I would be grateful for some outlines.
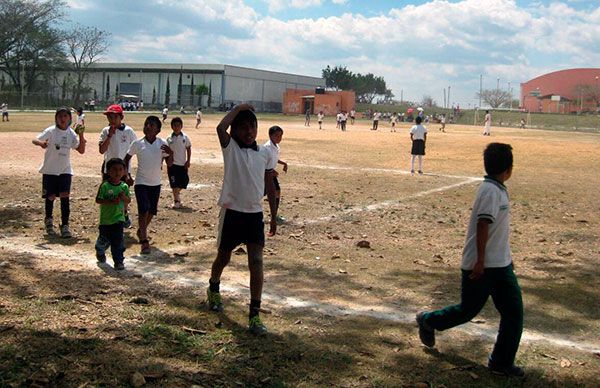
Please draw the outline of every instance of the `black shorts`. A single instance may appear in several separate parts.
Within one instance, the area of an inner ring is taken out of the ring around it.
[[[8,117],[9,115],[9,113],[7,112],[2,112],[2,116],[4,117]]]
[[[246,213],[240,212],[230,209],[226,209],[222,208],[219,217],[219,229],[217,242],[219,250],[227,252],[231,251],[240,244],[257,244],[263,247],[265,242],[263,212],[253,213]]]
[[[160,196],[161,185],[156,186],[138,185],[134,186],[135,191],[135,195],[137,203],[138,209],[138,214],[142,214],[149,213],[153,215],[157,215],[157,209],[158,203]]]
[[[173,165],[167,168],[167,170],[169,179],[169,183],[171,188],[176,188],[187,189],[189,181],[188,169],[183,166]]]
[[[417,140],[413,140],[412,145],[411,154],[414,155],[425,155],[425,141],[420,139],[415,139]]]
[[[72,180],[72,175],[70,174],[53,175],[43,174],[42,179],[42,198],[47,198],[53,196],[58,197],[60,193],[70,193],[71,184]]]
[[[163,121],[167,119],[167,114],[163,114],[162,117],[163,117]]]

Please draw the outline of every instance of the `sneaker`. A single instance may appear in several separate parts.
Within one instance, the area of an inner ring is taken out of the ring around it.
[[[416,172],[414,170],[410,170],[410,173],[413,174]]]
[[[150,254],[151,252],[150,244],[148,240],[147,239],[142,241],[141,242],[141,254]]]
[[[54,228],[53,223],[53,218],[46,218],[44,221],[46,232],[48,236],[56,236],[57,234]]]
[[[515,365],[514,364],[508,367],[503,367],[495,366],[490,359],[488,362],[488,368],[490,372],[496,375],[520,377],[524,377],[525,373],[523,369]]]
[[[105,253],[101,253],[97,252],[96,255],[97,261],[100,263],[105,263],[106,261],[106,257]]]
[[[257,315],[249,319],[249,325],[248,330],[249,330],[251,334],[259,336],[265,335],[269,332],[268,331],[266,327],[262,322],[260,318],[261,317]]]
[[[281,224],[285,223],[286,219],[283,217],[279,215],[278,216],[277,214],[276,219],[277,224]]]
[[[123,262],[118,262],[120,263],[115,263],[114,268],[116,270],[120,271],[125,269],[125,267]]]
[[[222,312],[223,310],[223,305],[221,296],[219,292],[214,292],[209,289],[208,287],[207,292],[207,300],[209,305],[209,309],[212,311],[217,312]]]
[[[69,228],[68,224],[64,224],[60,226],[60,231],[62,239],[63,238],[71,238],[72,236],[72,234]]]
[[[422,170],[418,170],[418,174],[422,175],[423,173],[423,171]]]
[[[430,348],[434,347],[435,343],[435,330],[428,326],[424,321],[424,316],[425,312],[421,312],[416,315],[416,321],[418,325],[419,329],[419,337],[422,343],[426,346]]]
[[[124,228],[128,229],[131,228],[132,224],[131,217],[130,219],[129,215],[126,215],[124,225],[123,223]]]

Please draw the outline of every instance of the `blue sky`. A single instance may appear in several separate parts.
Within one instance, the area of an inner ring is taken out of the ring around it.
[[[550,71],[576,67],[598,67],[600,63],[600,0],[523,1],[505,0],[419,1],[355,0],[131,0],[69,0],[69,20],[103,29],[111,33],[111,46],[103,61],[111,62],[221,63],[318,76],[326,65],[342,65],[355,72],[376,74],[384,77],[398,99],[402,93],[405,100],[420,101],[425,94],[442,104],[444,88],[451,87],[451,101],[465,107],[476,102],[475,94],[479,89],[479,75],[483,76],[484,88],[495,88],[499,80],[500,88],[512,87],[514,96],[519,96],[519,83]]]

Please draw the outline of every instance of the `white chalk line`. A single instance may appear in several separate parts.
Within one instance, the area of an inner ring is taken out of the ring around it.
[[[263,292],[263,300],[282,308],[290,308],[309,309],[326,315],[345,317],[366,317],[380,320],[405,324],[414,324],[414,318],[417,311],[401,310],[397,308],[383,306],[363,305],[355,303],[350,305],[327,303],[267,292]],[[5,250],[25,254],[31,254],[63,260],[65,259],[79,262],[90,269],[98,269],[92,253],[69,249],[55,250],[56,246],[48,246],[44,244],[31,244],[29,238],[0,238],[0,247]],[[203,290],[207,286],[208,282],[180,275],[177,271],[165,270],[164,265],[157,264],[153,259],[159,258],[160,254],[153,254],[146,256],[136,256],[126,259],[127,270],[122,275],[126,276],[136,274],[151,279],[165,280],[182,286],[199,288]],[[569,348],[587,352],[600,352],[600,343],[589,340],[582,342],[566,339],[556,335],[544,334],[527,328],[522,335],[522,342],[545,342],[558,347]],[[477,335],[493,342],[497,334],[497,329],[488,325],[468,323],[454,329],[470,335]],[[231,285],[222,285],[222,290],[242,298],[248,295],[248,288]],[[178,251],[191,248],[187,246],[171,246],[165,253]],[[209,268],[198,272],[198,278],[208,279]],[[236,274],[230,269],[227,274],[242,278],[248,276],[243,273]],[[214,243],[215,239],[203,240],[199,245]],[[109,265],[104,263],[105,269]]]

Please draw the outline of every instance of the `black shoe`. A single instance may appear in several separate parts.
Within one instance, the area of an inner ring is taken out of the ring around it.
[[[106,255],[104,253],[100,254],[101,253],[96,253],[96,257],[98,262],[101,263],[105,263],[106,261]]]
[[[123,263],[121,262],[117,263],[115,263],[114,268],[116,270],[120,271],[125,269],[125,267]]]
[[[419,331],[419,337],[422,343],[426,346],[430,348],[434,347],[435,343],[435,330],[428,326],[424,321],[424,316],[425,312],[421,312],[416,315],[416,322],[418,323]]]
[[[494,365],[490,360],[488,363],[488,368],[490,372],[496,375],[520,377],[524,377],[525,373],[523,369],[515,365],[514,364],[508,367],[502,367]]]

